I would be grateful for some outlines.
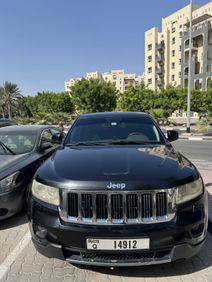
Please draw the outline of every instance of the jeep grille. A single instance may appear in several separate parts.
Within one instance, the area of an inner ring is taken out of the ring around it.
[[[60,210],[60,215],[63,220],[70,223],[74,222],[78,223],[95,224],[129,224],[162,222],[171,220],[175,214],[173,205],[173,201],[174,189],[166,189],[168,190],[163,190],[131,192],[127,192],[123,191],[119,192],[86,192],[64,191],[62,196]]]

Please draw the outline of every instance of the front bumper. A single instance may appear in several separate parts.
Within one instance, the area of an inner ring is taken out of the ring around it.
[[[10,191],[6,193],[2,194],[0,194],[0,221],[8,218],[12,216],[21,211],[23,207],[25,190],[24,186],[22,182],[20,182]]]
[[[33,197],[31,198],[30,219],[30,228],[32,236],[32,240],[37,250],[42,254],[48,257],[53,257],[74,263],[90,265],[113,266],[132,266],[165,263],[184,258],[188,258],[193,256],[199,252],[204,243],[207,232],[208,217],[207,196],[205,192],[205,194],[190,202],[179,207],[175,217],[172,221],[163,223],[131,225],[115,226],[109,226],[70,224],[63,223],[59,217],[57,208],[39,201]],[[110,238],[123,239],[136,237],[141,238],[146,237],[150,238],[150,249],[146,250],[124,251],[113,251],[87,250],[86,245],[86,237],[95,238]]]

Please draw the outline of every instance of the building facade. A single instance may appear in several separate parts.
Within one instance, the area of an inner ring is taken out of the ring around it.
[[[190,10],[190,5],[189,5],[167,17],[162,19],[162,30],[160,33],[156,27],[152,28],[145,33],[145,85],[154,90],[159,90],[169,85],[188,87],[188,70],[189,38],[189,28],[190,24],[189,20]],[[192,89],[207,89],[207,87],[212,78],[212,1],[201,7],[193,4],[192,9],[192,56],[191,79],[191,85]]]
[[[101,81],[105,81],[113,83],[116,87],[117,90],[121,93],[122,93],[127,90],[130,86],[138,86],[144,83],[144,75],[137,75],[134,73],[129,74],[125,74],[124,70],[113,70],[109,73],[103,73],[103,74],[99,72],[92,72],[86,73],[85,79],[92,79],[90,78],[97,79],[97,78]],[[71,86],[73,86],[76,82],[77,81],[81,79],[82,78],[73,79],[73,78],[65,82],[65,91],[70,91]]]

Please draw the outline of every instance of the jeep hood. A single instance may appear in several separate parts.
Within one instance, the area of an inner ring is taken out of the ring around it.
[[[190,161],[171,147],[163,146],[151,146],[125,145],[112,145],[110,146],[101,146],[67,147],[61,148],[46,162],[39,168],[36,178],[40,181],[53,186],[74,189],[78,187],[86,189],[96,189],[105,187],[111,183],[126,183],[126,187],[130,187],[146,189],[159,189],[175,187],[193,181],[199,177],[199,173]]]

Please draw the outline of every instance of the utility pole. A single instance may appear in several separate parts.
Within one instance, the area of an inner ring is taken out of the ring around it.
[[[187,132],[190,133],[190,108],[191,90],[191,74],[192,56],[192,10],[193,2],[194,1],[190,0],[190,17],[189,34],[189,59],[188,76],[188,85],[187,102]]]

